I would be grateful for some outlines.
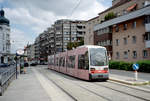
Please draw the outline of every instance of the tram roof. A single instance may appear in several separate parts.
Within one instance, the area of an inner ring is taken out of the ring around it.
[[[80,46],[76,48],[84,48],[82,47],[91,48],[103,48],[107,49],[105,47],[96,45],[82,45],[84,46]]]

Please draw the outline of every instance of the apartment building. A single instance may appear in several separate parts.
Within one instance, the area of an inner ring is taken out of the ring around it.
[[[39,36],[37,37],[36,38],[34,43],[35,47],[35,62],[39,64],[40,64],[40,37]]]
[[[104,25],[107,20],[111,20],[110,19],[106,19],[106,16],[110,14],[113,14],[114,17],[113,18],[122,16],[127,14],[131,12],[142,8],[147,5],[148,5],[150,0],[113,0],[112,3],[112,7],[109,8],[104,11],[99,13],[99,16],[98,16],[87,21],[86,26],[86,30],[85,41],[84,39],[85,43],[85,44],[89,44],[100,45],[106,47],[108,51],[109,56],[113,57],[112,56],[112,38],[113,40],[112,35],[112,28],[114,27],[110,26],[104,28],[93,30],[95,29],[94,26],[100,25]]]
[[[35,63],[35,45],[33,44],[28,45],[26,46],[27,56],[27,61],[30,63],[28,64]]]
[[[105,21],[99,24],[94,27],[94,30],[96,34],[101,34],[101,32],[105,33],[110,31],[110,32],[112,35],[112,53],[113,51],[112,58],[114,60],[130,61],[145,60],[149,60],[150,58],[150,52],[149,31],[149,27],[150,29],[149,22],[150,8],[148,0],[143,3],[144,0],[137,0],[139,1],[134,0],[129,2],[131,2],[135,1],[134,2],[136,6],[140,8],[134,8],[135,6],[130,6],[125,10],[130,10],[130,11],[126,13],[116,17],[116,18]],[[111,30],[108,31],[109,27]]]
[[[86,22],[86,33],[84,39],[84,44],[87,45],[94,45],[94,26],[98,24],[99,24],[99,17],[97,17],[99,16],[95,17],[91,19]]]
[[[80,21],[78,20],[74,21],[66,19],[61,19],[63,20],[57,20],[54,25],[55,29],[55,44],[56,52],[62,52],[67,50],[67,44],[70,42],[78,42],[82,39],[84,39],[85,31],[85,21]]]
[[[55,52],[55,30],[53,24],[52,26],[48,28],[43,32],[40,34],[39,35],[35,40],[34,44],[35,48],[35,59],[36,63],[41,64],[45,64],[47,63],[47,59],[48,55],[56,53]]]

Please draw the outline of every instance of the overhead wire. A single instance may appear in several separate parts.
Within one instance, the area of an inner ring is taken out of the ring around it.
[[[73,14],[80,4],[81,2],[81,0],[79,0],[79,1],[76,5],[71,12],[70,16],[71,18]]]

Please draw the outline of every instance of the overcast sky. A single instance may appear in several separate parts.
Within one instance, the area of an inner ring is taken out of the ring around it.
[[[97,14],[111,6],[111,1],[113,0],[0,0],[0,4],[1,8],[3,8],[5,12],[5,17],[9,19],[10,20],[11,34],[10,33],[11,39],[11,52],[15,52],[18,49],[23,49],[25,45],[26,45],[29,43],[34,43],[35,38],[41,33],[53,24],[56,20],[61,19],[70,19],[87,20],[96,16],[97,16]]]

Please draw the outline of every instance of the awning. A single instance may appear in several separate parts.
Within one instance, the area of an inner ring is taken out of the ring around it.
[[[130,11],[134,9],[137,5],[138,4],[135,4],[127,8],[127,11]]]

